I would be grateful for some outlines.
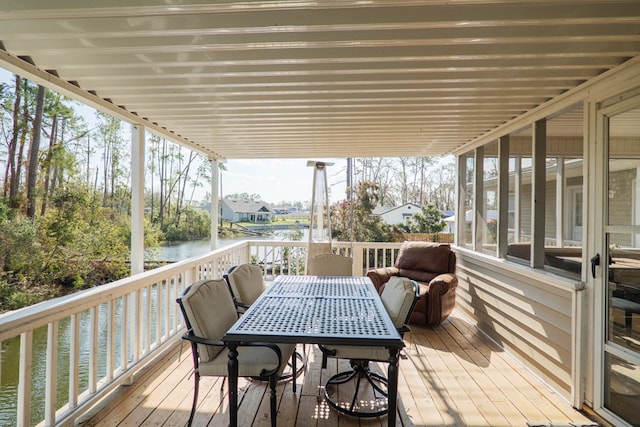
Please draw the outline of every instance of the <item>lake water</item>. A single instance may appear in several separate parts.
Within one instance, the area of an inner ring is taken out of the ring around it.
[[[164,261],[178,261],[205,254],[211,250],[209,240],[195,240],[166,245],[160,247],[158,255],[154,258]],[[245,240],[290,240],[292,230],[278,230],[273,233],[268,235],[244,237],[244,236],[229,238],[219,238],[217,241],[217,249]],[[301,241],[306,241],[308,238],[308,229],[302,229],[303,235]]]

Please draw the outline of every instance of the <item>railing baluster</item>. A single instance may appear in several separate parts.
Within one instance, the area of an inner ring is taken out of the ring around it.
[[[175,276],[171,276],[171,279],[156,283],[156,295],[155,299],[156,315],[156,337],[155,348],[158,348],[164,339],[164,335],[162,332],[163,328],[168,335],[169,329],[165,321],[167,314],[165,308],[164,302],[169,299],[169,290],[171,287],[171,283],[175,280]]]
[[[128,369],[129,363],[130,344],[131,336],[128,332],[131,330],[130,319],[130,305],[129,301],[132,295],[129,294],[122,297],[122,302],[123,306],[121,328],[121,348],[122,368],[124,372]]]
[[[89,363],[88,392],[91,394],[95,393],[97,389],[97,377],[98,341],[98,309],[94,306],[89,309]]]
[[[69,385],[68,402],[70,408],[76,408],[78,403],[79,383],[79,337],[80,333],[79,322],[79,314],[72,314],[70,317],[69,334],[70,332],[69,357]]]
[[[150,350],[151,346],[151,334],[152,308],[151,299],[153,292],[153,284],[145,288],[145,299],[143,300],[144,304],[144,322],[143,320],[145,338],[144,339],[144,345],[143,354],[148,354]],[[155,284],[157,287],[158,283]]]
[[[115,312],[115,304],[113,299],[111,299],[107,302],[106,321],[107,332],[106,336],[107,340],[106,345],[107,352],[106,369],[106,376],[107,382],[111,382],[114,378],[115,362]]]
[[[137,362],[140,358],[142,353],[142,347],[144,338],[143,323],[143,301],[142,297],[143,289],[140,289],[132,295],[135,301],[132,306],[134,311],[132,321],[133,319],[134,326],[132,329],[136,335],[133,338],[133,363]]]
[[[57,374],[58,352],[58,320],[48,324],[47,329],[46,365],[45,404],[45,426],[51,426],[55,424],[57,389]]]
[[[32,367],[33,331],[31,330],[20,334],[20,353],[19,376],[17,403],[17,427],[28,427],[30,424],[31,379]]]

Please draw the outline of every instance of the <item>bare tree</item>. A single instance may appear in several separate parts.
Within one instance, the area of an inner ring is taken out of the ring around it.
[[[122,122],[118,119],[104,114],[98,113],[98,118],[100,122],[98,129],[98,134],[99,138],[102,143],[103,155],[102,159],[103,191],[103,206],[110,206],[115,207],[116,202],[115,197],[117,190],[117,186],[126,173],[123,170],[125,153],[124,144],[120,134],[122,127]]]
[[[46,90],[43,86],[39,85],[36,100],[36,110],[33,125],[33,129],[31,143],[29,147],[27,175],[27,208],[26,213],[29,218],[34,219],[36,211],[36,190],[38,166],[39,149],[40,145],[45,95]]]
[[[15,75],[15,96],[13,106],[13,120],[12,133],[8,148],[8,155],[5,172],[4,183],[5,183],[3,193],[4,197],[8,196],[11,201],[16,197],[18,188],[17,183],[17,177],[16,154],[18,143],[20,127],[19,121],[22,97],[20,87],[21,78],[17,75]]]

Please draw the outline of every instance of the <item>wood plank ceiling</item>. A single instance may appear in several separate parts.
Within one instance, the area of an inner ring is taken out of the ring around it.
[[[616,1],[410,0],[220,1],[190,0],[3,0],[0,4],[0,66],[36,78],[38,69],[57,76],[46,83],[72,82],[91,103],[98,99],[146,123],[214,158],[286,158],[418,156],[447,154],[498,126],[640,53],[640,1]]]

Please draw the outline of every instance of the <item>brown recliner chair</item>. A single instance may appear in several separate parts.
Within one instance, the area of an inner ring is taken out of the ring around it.
[[[456,262],[456,256],[449,244],[444,244],[427,242],[407,241],[402,244],[394,267],[380,268],[368,271],[367,275],[373,282],[380,294],[384,288],[384,284],[393,276],[407,277],[418,282],[420,289],[420,299],[416,305],[411,318],[411,322],[425,325],[436,326],[442,323],[452,311],[455,306],[455,297],[458,280],[455,274]]]

